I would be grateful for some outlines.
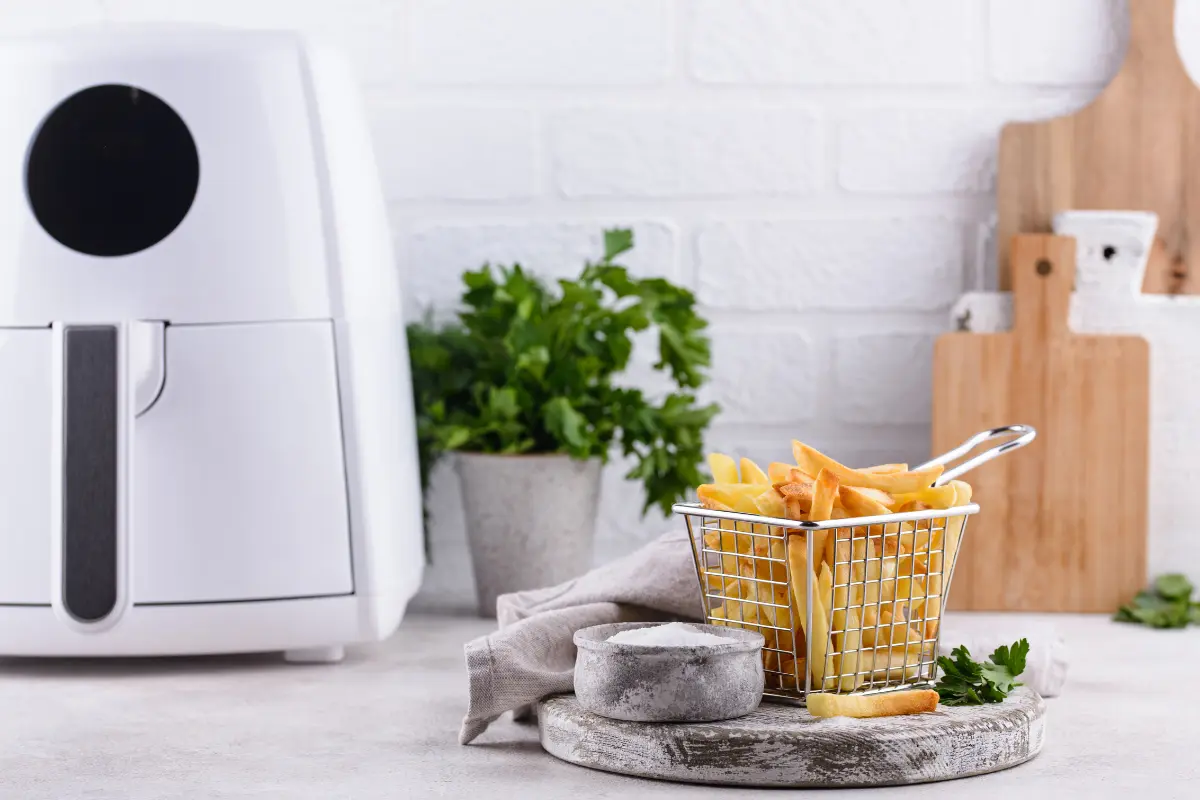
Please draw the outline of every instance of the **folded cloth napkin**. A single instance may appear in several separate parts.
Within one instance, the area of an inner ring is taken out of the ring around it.
[[[469,707],[458,738],[463,745],[473,740],[506,710],[523,711],[542,697],[572,690],[576,651],[572,637],[577,630],[595,625],[622,621],[699,620],[703,617],[699,585],[686,532],[669,532],[631,554],[558,586],[503,595],[497,599],[498,631],[468,643],[465,647],[469,685]]]
[[[572,637],[577,630],[599,624],[629,621],[702,620],[703,610],[692,553],[685,531],[667,533],[631,554],[558,586],[503,595],[497,600],[498,631],[465,644],[470,703],[458,737],[461,745],[471,742],[505,711],[514,711],[517,719],[529,713],[532,704],[548,695],[572,691],[576,650]],[[1023,682],[1045,696],[1056,696],[1066,675],[1066,649],[1051,626],[1028,625],[1015,620],[1002,626],[1016,631],[999,630],[996,623],[949,615],[941,639],[943,652],[964,643],[977,661],[986,657],[1000,644],[1009,644],[1023,636],[1030,640],[1031,652]]]

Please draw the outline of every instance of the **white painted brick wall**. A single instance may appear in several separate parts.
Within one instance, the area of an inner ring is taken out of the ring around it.
[[[710,436],[710,446],[765,461],[788,457],[790,438],[800,436],[850,462],[919,461],[928,454],[929,348],[959,290],[989,286],[994,268],[990,227],[996,138],[1001,122],[1064,113],[1085,104],[1115,72],[1128,34],[1124,3],[1105,0],[336,0],[0,0],[0,35],[82,22],[163,20],[298,28],[344,47],[357,65],[367,96],[410,311],[453,302],[457,272],[485,261],[520,261],[548,277],[569,274],[599,247],[602,226],[633,224],[639,245],[628,261],[638,273],[668,275],[696,289],[712,319],[716,364],[707,394],[727,407]],[[433,490],[435,560],[419,605],[473,608],[470,569],[456,479],[443,467]],[[597,560],[619,556],[672,523],[658,516],[639,517],[640,492],[620,478],[627,465],[614,464],[605,474]],[[1183,59],[1200,74],[1200,0],[1178,0]],[[649,387],[650,355],[641,353],[634,374]]]
[[[922,311],[947,307],[962,290],[964,251],[963,223],[939,218],[907,217],[874,218],[847,217],[794,220],[748,221],[706,224],[698,232],[699,296],[709,306],[750,311],[760,310],[819,309],[853,311],[892,309]]]
[[[565,112],[550,121],[549,154],[556,188],[566,197],[683,197],[687,198],[808,194],[819,188],[822,164],[821,125],[815,116],[806,111],[745,109],[722,111],[619,111],[609,109]]]
[[[840,186],[848,191],[899,194],[992,192],[996,168],[996,139],[1006,118],[991,108],[970,108],[950,110],[896,110],[851,112],[838,125],[838,177]]]
[[[962,0],[921,0],[881,3],[876,0],[827,0],[823,2],[800,2],[789,0],[696,0],[690,41],[691,71],[700,80],[718,83],[782,83],[820,86],[858,84],[952,84],[969,82],[978,74],[979,28],[973,24],[977,4]]]
[[[531,112],[521,109],[454,108],[418,109],[380,105],[374,116],[373,134],[378,145],[377,162],[389,200],[484,200],[509,201],[526,199],[535,195],[537,180],[537,120]]]
[[[663,80],[668,74],[671,56],[667,43],[669,19],[667,0],[504,0],[498,3],[475,0],[412,0],[413,35],[411,42],[414,80],[430,85],[605,85],[650,84]]]

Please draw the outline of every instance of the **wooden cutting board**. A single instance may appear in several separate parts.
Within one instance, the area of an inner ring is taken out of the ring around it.
[[[1127,54],[1119,73],[1094,102],[1072,115],[1036,123],[1011,123],[1005,126],[1000,139],[997,192],[1000,289],[1010,289],[1009,242],[1016,233],[1051,231],[1051,218],[1057,211],[1075,209],[1156,211],[1161,223],[1145,278],[1143,292],[1200,294],[1200,91],[1188,76],[1174,44],[1175,0],[1130,0],[1131,30]],[[1079,32],[1065,29],[1061,36],[1075,36]]]
[[[1013,330],[1001,333],[949,333],[939,338],[935,346],[933,388],[933,452],[944,452],[980,430],[1018,422],[1038,429],[1038,439],[1017,455],[992,462],[967,475],[982,511],[969,522],[949,598],[952,609],[1111,612],[1143,587],[1146,579],[1149,397],[1149,347],[1142,337],[1119,335],[1075,335],[1066,325],[1075,269],[1075,239],[1048,235],[1021,235],[1012,240]]]

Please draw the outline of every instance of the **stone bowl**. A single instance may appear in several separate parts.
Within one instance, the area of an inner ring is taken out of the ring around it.
[[[641,722],[704,722],[731,719],[747,715],[759,706],[764,688],[764,671],[762,662],[763,636],[757,632],[695,623],[693,627],[705,632],[736,640],[726,644],[687,646],[654,646],[607,642],[618,631],[659,625],[660,623],[607,623],[579,630],[574,634],[577,656],[574,677],[576,698],[587,711],[612,719]]]

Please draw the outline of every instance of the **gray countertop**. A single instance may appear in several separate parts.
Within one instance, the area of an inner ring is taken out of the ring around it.
[[[456,736],[465,701],[462,643],[493,628],[491,623],[473,619],[413,615],[387,643],[352,650],[342,665],[287,666],[278,655],[146,660],[0,660],[0,707],[4,719],[0,749],[0,799],[79,798],[462,798],[710,798],[735,795],[733,790],[652,782],[591,771],[557,761],[540,750],[534,728],[500,720],[472,746],[458,746]],[[1006,772],[947,783],[861,791],[861,796],[896,798],[962,798],[1123,797],[1159,800],[1200,797],[1200,706],[1190,679],[1200,658],[1200,630],[1158,631],[1113,624],[1100,617],[1059,616],[1051,618],[1071,647],[1071,675],[1062,697],[1049,701],[1047,746],[1035,761]],[[736,796],[785,796],[791,792],[738,790]],[[1004,628],[1020,624],[1008,616]]]

